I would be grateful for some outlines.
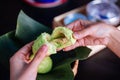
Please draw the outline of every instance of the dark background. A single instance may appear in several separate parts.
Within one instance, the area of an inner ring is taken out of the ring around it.
[[[1,0],[0,3],[0,28],[1,32],[0,30],[0,35],[1,35],[7,32],[16,28],[16,23],[17,17],[19,13],[20,10],[22,10],[28,15],[34,19],[47,26],[51,27],[52,25],[52,21],[54,17],[66,12],[80,6],[82,6],[86,4],[90,1],[92,0],[68,0],[68,2],[64,4],[57,7],[51,8],[45,8],[47,9],[33,7],[23,2],[23,0]]]
[[[45,25],[49,27],[52,27],[52,22],[54,17],[66,12],[75,8],[82,6],[86,4],[90,1],[93,1],[91,0],[70,0],[66,3],[57,7],[46,9],[39,8],[33,7],[25,3],[21,0],[0,0],[0,35],[2,35],[10,31],[15,29],[16,27],[17,16],[18,16],[20,10],[22,10],[28,15],[34,19]],[[100,52],[86,60],[82,61],[80,61],[79,67],[78,71],[79,71],[75,79],[76,80],[120,80],[120,59],[113,53],[108,49],[105,49]],[[0,80],[9,80],[9,71],[7,71],[1,64],[0,67],[0,71],[1,75],[0,76]],[[118,0],[117,4],[120,5],[120,0]]]

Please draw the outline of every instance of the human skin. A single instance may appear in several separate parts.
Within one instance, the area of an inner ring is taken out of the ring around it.
[[[27,44],[15,53],[10,59],[10,80],[36,80],[38,66],[42,60],[43,60],[46,55],[48,49],[46,45],[43,45],[38,51],[35,56],[33,60],[31,60],[30,61],[29,56],[31,52],[31,48],[33,43],[32,41],[31,43]]]
[[[74,33],[73,36],[76,40],[77,39],[76,43],[73,45],[65,48],[64,51],[68,51],[73,49],[79,46],[83,46],[94,45],[104,45],[110,49],[119,57],[120,57],[120,49],[119,51],[120,45],[120,31],[115,27],[111,25],[99,22],[97,23],[93,23],[88,21],[78,20],[66,26],[71,29],[72,29]]]

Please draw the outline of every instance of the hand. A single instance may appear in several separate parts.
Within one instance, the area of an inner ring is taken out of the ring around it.
[[[32,42],[28,44],[23,47],[19,50],[11,57],[10,62],[10,80],[36,80],[37,72],[38,65],[40,64],[40,63],[44,58],[46,56],[47,50],[48,49],[46,45],[44,45],[39,49],[34,58],[32,61],[29,59],[29,56],[31,52],[29,51],[31,51],[31,47],[33,43],[34,42]]]
[[[107,45],[109,42],[109,37],[114,30],[116,30],[116,28],[110,25],[103,23],[94,23],[87,21],[79,20],[75,22],[74,22],[66,27],[68,27],[68,28],[72,29],[74,33],[73,36],[76,40],[77,39],[76,43],[75,44],[64,49],[64,51],[72,50],[73,49],[79,46],[95,45]]]

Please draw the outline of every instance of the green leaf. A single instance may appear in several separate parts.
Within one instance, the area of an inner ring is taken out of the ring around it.
[[[75,49],[70,51],[66,52],[61,51],[56,54],[51,55],[51,57],[53,61],[53,67],[57,67],[57,66],[65,64],[70,64],[76,60],[79,59],[77,60],[82,60],[87,58],[91,50],[92,49],[90,49],[86,47],[79,47]]]
[[[5,34],[0,37],[0,63],[6,67],[8,70],[9,66],[9,59],[13,54],[14,53],[19,49],[19,45],[18,47],[17,44],[14,40],[13,42],[14,37],[13,39],[14,35],[14,33],[16,32],[12,31],[10,32]]]
[[[51,33],[52,31],[53,30],[45,26],[34,20],[28,16],[23,12],[21,11],[18,17],[17,23],[17,27],[15,31],[13,31],[9,32],[2,36],[0,36],[0,63],[4,65],[9,69],[9,60],[12,55],[19,49],[24,45],[29,42],[37,38],[37,36],[44,32]],[[90,49],[89,49],[85,47],[86,48],[77,48],[74,50],[67,52],[63,52],[61,51],[54,55],[51,55],[51,57],[53,61],[53,66],[52,71],[50,71],[49,73],[42,75],[44,74],[38,74],[37,79],[40,80],[73,80],[74,78],[73,73],[71,69],[71,63],[77,59],[83,60],[83,59],[87,58],[88,54],[90,53]]]
[[[91,51],[92,50],[87,47],[79,47],[75,49],[76,56],[79,60],[83,60],[87,58]]]
[[[74,80],[74,76],[72,70],[71,71],[71,66],[68,64],[64,65],[61,65],[55,68],[50,72],[46,74],[38,74],[37,79],[38,80]]]
[[[26,44],[27,43],[35,39],[36,39],[37,36],[44,32],[45,32],[49,33],[53,30],[45,26],[34,20],[28,16],[22,11],[21,11],[18,17],[17,22],[17,26],[15,35],[21,42],[22,40],[22,43]]]

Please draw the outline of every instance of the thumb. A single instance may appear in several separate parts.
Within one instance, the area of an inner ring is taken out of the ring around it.
[[[47,54],[48,48],[46,45],[43,45],[38,51],[31,62],[31,65],[35,66],[33,67],[38,67],[38,66],[43,59],[44,59]]]
[[[47,50],[49,49],[47,47],[46,45],[44,45],[38,51],[33,59],[29,64],[26,69],[23,71],[24,73],[21,75],[21,77],[20,77],[21,79],[20,80],[26,80],[27,79],[28,80],[29,77],[28,76],[30,76],[31,80],[33,80],[33,77],[35,79],[37,74],[37,69],[38,69],[38,66],[42,60],[44,59],[45,56],[46,56]],[[22,79],[23,77],[24,79]],[[25,79],[25,78],[27,78]]]

